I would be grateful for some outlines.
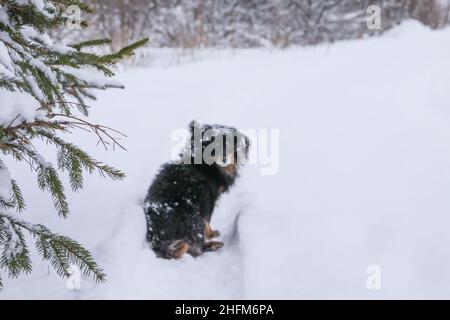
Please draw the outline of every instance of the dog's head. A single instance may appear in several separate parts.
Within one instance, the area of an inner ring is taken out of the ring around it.
[[[216,125],[203,124],[195,120],[190,123],[189,127],[191,135],[191,154],[194,164],[204,164],[217,166],[220,172],[225,175],[233,178],[237,176],[239,167],[247,163],[250,144],[249,138],[235,128],[222,125]]]

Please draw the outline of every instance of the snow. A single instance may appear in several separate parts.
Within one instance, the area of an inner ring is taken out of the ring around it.
[[[11,175],[7,168],[0,162],[0,200],[7,201],[9,201],[11,195],[12,189]]]
[[[7,14],[4,10],[0,10],[0,23],[1,23],[5,26],[9,26],[9,18]]]
[[[22,253],[26,249],[22,244],[13,224],[6,218],[0,216],[0,220],[5,227],[6,227],[5,232],[10,238],[10,239],[6,248],[5,255],[6,257],[10,259]]]
[[[18,124],[22,120],[32,122],[34,119],[42,117],[44,113],[42,110],[37,109],[41,106],[34,99],[25,93],[20,92],[16,92],[12,93],[8,91],[0,89],[0,99],[1,103],[0,114],[0,125],[8,126],[14,119],[14,124]],[[30,81],[34,81],[31,78]],[[38,90],[37,86],[35,90]]]
[[[119,79],[127,89],[100,93],[91,111],[91,119],[125,132],[128,152],[105,150],[97,147],[93,137],[82,131],[68,137],[97,157],[127,172],[126,181],[115,183],[93,176],[87,178],[84,192],[69,195],[72,216],[64,221],[50,214],[51,198],[38,190],[26,166],[7,160],[7,165],[22,188],[30,208],[23,218],[46,224],[51,229],[71,236],[90,248],[107,274],[107,283],[99,285],[85,278],[79,290],[68,290],[66,283],[35,256],[35,269],[31,275],[14,280],[7,280],[0,298],[61,298],[65,299],[120,298],[236,298],[450,298],[450,258],[448,226],[450,222],[450,83],[449,44],[450,29],[431,31],[411,21],[379,38],[284,50],[245,50],[238,54],[164,68],[146,68],[120,72]],[[180,261],[158,260],[145,243],[145,222],[142,205],[147,189],[159,166],[169,160],[174,144],[171,137],[174,130],[187,127],[192,119],[250,129],[279,129],[279,171],[274,175],[261,175],[261,165],[247,165],[234,189],[222,199],[213,217],[212,227],[221,231],[225,247],[219,253],[208,253],[196,259],[186,257]],[[366,285],[368,267],[375,265],[381,269],[381,290],[369,290]],[[45,158],[50,161],[55,155],[47,148]]]
[[[50,3],[46,3],[45,4],[43,0],[14,0],[14,1],[17,5],[22,6],[33,5],[37,11],[44,15],[48,18],[54,18],[55,16],[56,15],[50,13],[50,12],[55,10],[54,6]]]
[[[42,60],[33,58],[28,61],[29,64],[37,69],[43,73],[48,80],[50,80],[53,85],[58,85],[58,81],[56,76],[53,70],[48,66],[42,61]]]
[[[0,43],[0,62],[3,66],[5,68],[11,71],[14,69],[12,62],[8,53],[7,49],[3,43]]]
[[[77,78],[79,82],[84,83],[89,86],[93,86],[93,87],[101,89],[105,89],[108,87],[114,87],[119,88],[123,87],[123,84],[117,81],[107,77],[103,74],[100,73],[93,69],[85,68],[83,69],[64,66],[60,70],[67,74],[70,74]]]
[[[68,54],[76,52],[76,49],[69,47],[64,44],[56,43],[52,40],[48,34],[40,33],[34,28],[30,26],[23,26],[20,31],[23,37],[29,41],[34,44],[39,45],[45,46],[45,48],[52,52],[55,52],[61,54]]]

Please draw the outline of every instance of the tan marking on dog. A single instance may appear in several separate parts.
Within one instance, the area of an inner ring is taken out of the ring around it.
[[[178,240],[173,243],[170,246],[173,251],[172,255],[175,259],[179,259],[185,254],[189,251],[190,246],[185,242],[180,240]]]
[[[219,232],[212,229],[208,221],[204,220],[205,226],[204,235],[207,240],[208,238],[208,240],[219,236],[220,234]]]
[[[236,176],[237,172],[237,165],[233,163],[232,163],[223,167],[223,168],[226,173],[227,174],[232,177]]]

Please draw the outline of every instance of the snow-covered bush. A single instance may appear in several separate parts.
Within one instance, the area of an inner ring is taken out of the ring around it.
[[[124,179],[124,173],[96,160],[75,145],[64,140],[61,135],[77,129],[90,131],[98,137],[103,146],[119,145],[114,135],[118,132],[101,125],[90,123],[86,118],[89,108],[84,100],[96,98],[92,89],[122,88],[121,84],[107,79],[114,75],[112,68],[120,60],[132,55],[134,50],[146,43],[146,38],[112,54],[101,55],[86,51],[87,48],[111,43],[104,39],[72,44],[65,44],[54,42],[47,32],[70,22],[64,12],[71,6],[75,6],[85,13],[91,12],[92,8],[78,0],[0,0],[0,155],[28,163],[37,175],[37,183],[41,189],[50,193],[55,207],[59,215],[64,218],[69,215],[69,207],[59,173],[68,172],[72,191],[83,189],[83,172],[93,173],[97,171],[101,175],[116,179]],[[25,201],[18,185],[13,178],[14,172],[9,171],[0,157],[0,269],[6,270],[10,277],[16,277],[22,273],[31,271],[32,265],[24,232],[28,232],[35,238],[37,250],[45,260],[49,260],[60,276],[69,276],[70,264],[76,264],[87,275],[91,273],[98,282],[104,280],[104,274],[89,252],[74,240],[52,232],[43,225],[34,225],[21,219],[17,213],[25,209]],[[57,163],[53,164],[45,160],[32,142],[41,140],[57,148]],[[86,21],[80,21],[80,27],[86,27]],[[0,276],[0,289],[2,284]]]

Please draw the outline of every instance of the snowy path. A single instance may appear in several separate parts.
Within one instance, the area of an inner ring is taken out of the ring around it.
[[[431,32],[414,23],[409,23],[382,38],[338,43],[332,46],[276,51],[253,50],[238,55],[167,68],[135,70],[122,73],[120,77],[128,89],[101,94],[91,117],[126,132],[128,152],[106,152],[97,148],[90,137],[82,133],[72,138],[97,156],[126,171],[128,176],[126,182],[112,183],[93,176],[87,179],[85,191],[70,196],[73,214],[64,224],[48,211],[51,201],[35,190],[26,170],[17,177],[29,199],[30,219],[44,222],[54,229],[72,236],[91,248],[108,275],[108,283],[97,286],[86,280],[80,293],[66,290],[64,282],[51,272],[47,276],[47,264],[37,264],[32,276],[8,282],[0,298],[204,298],[375,298],[450,297],[450,235],[447,230],[450,223],[450,61],[449,30]],[[213,218],[213,226],[221,231],[227,246],[218,254],[212,253],[195,260],[189,257],[179,262],[157,260],[143,242],[145,232],[142,211],[139,205],[158,167],[169,159],[173,145],[169,138],[174,129],[185,128],[192,119],[221,123],[247,129],[280,129],[280,172],[272,176],[260,175],[261,166],[248,166],[233,192],[223,198]],[[366,268],[374,263],[382,269],[382,290],[372,291],[366,288]]]

